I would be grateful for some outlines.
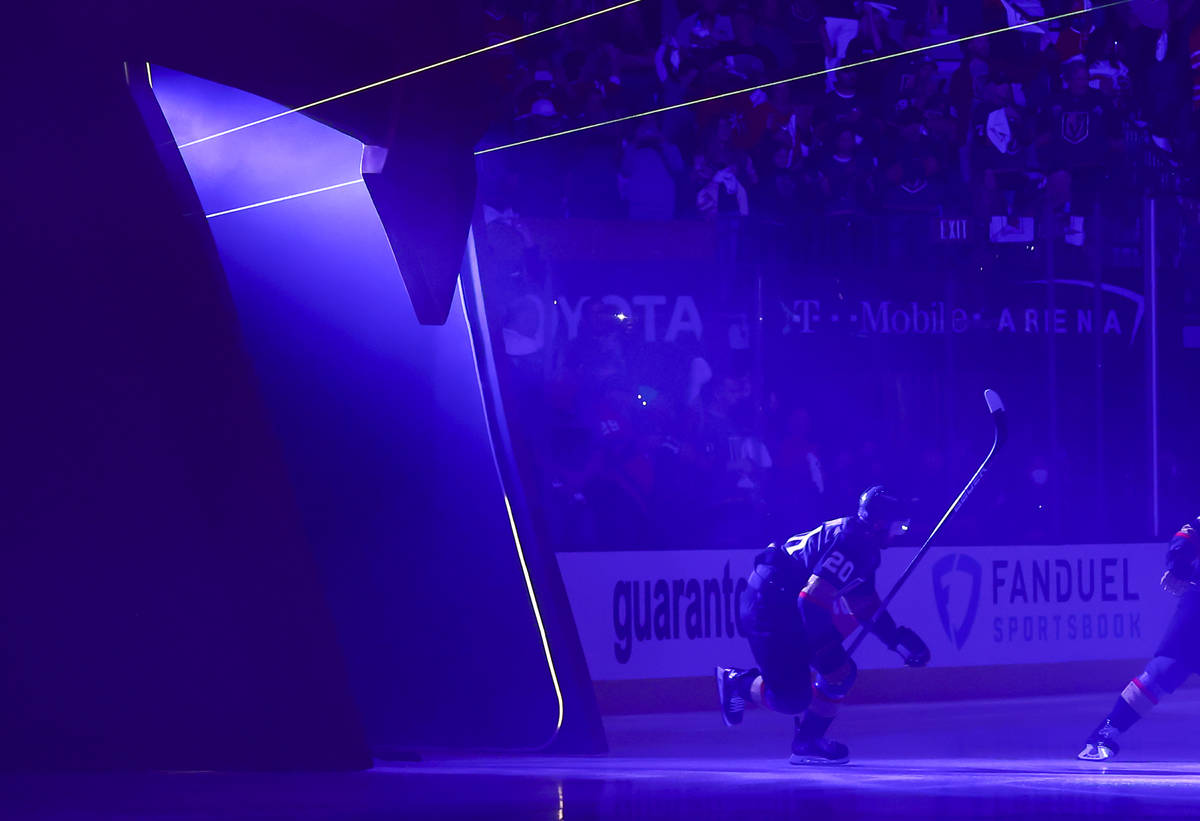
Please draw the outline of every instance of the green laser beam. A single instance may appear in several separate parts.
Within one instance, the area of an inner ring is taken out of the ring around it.
[[[913,48],[892,54],[878,56],[851,63],[709,96],[603,121],[484,149],[474,152],[477,156],[599,128],[743,94],[748,92],[827,75],[842,70],[857,68],[875,63],[907,56],[1027,27],[1055,21],[1129,3],[1132,0],[1116,0],[1087,9],[1078,10],[1020,23],[989,31]]]
[[[642,2],[642,0],[627,0],[624,2],[500,42],[452,57],[300,106],[203,137],[183,143],[178,144],[178,148],[185,148],[240,131],[292,114],[310,109],[320,105],[338,100],[434,69],[497,49],[617,10]]]

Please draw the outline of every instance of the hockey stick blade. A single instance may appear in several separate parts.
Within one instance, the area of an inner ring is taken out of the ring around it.
[[[994,426],[994,439],[991,447],[980,466],[929,534],[916,554],[884,598],[870,621],[863,625],[847,649],[847,654],[852,655],[873,627],[878,614],[884,612],[926,553],[937,535],[943,527],[964,504],[987,471],[994,456],[1003,446],[1007,440],[1007,419],[1005,406],[999,395],[994,390],[986,389],[984,395]]]
[[[1002,447],[1007,439],[1007,431],[1006,412],[1004,404],[1000,397],[994,390],[986,389],[983,394],[992,417],[995,429],[995,449]]]

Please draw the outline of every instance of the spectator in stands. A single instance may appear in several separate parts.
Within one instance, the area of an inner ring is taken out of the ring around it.
[[[921,112],[924,122],[925,132],[937,145],[938,155],[942,159],[947,185],[952,187],[954,183],[960,181],[960,173],[956,161],[956,155],[960,147],[957,124],[949,97],[943,90],[936,90],[927,97],[917,97],[912,102],[911,107]]]
[[[1029,213],[1034,186],[1028,174],[1029,152],[1036,134],[1033,119],[1027,111],[1013,100],[1012,88],[1006,77],[991,74],[985,81],[982,99],[977,102],[972,119],[972,129],[969,147],[972,183],[975,193],[978,217],[1009,216]]]
[[[1130,69],[1122,59],[1123,46],[1119,38],[1124,32],[1114,24],[1103,28],[1098,36],[1091,39],[1087,51],[1087,61],[1090,78],[1090,85],[1102,93],[1117,105],[1122,105],[1131,88]]]
[[[981,30],[995,32],[987,37],[989,72],[1007,75],[1015,84],[1026,84],[1032,82],[1044,69],[1046,58],[1040,52],[1052,38],[1051,33],[1040,25],[1017,28],[1007,28],[1012,25],[1040,19],[1043,15],[1031,9],[1025,9],[1021,3],[1014,4],[1004,0],[983,0],[981,7]],[[1051,62],[1057,62],[1057,58],[1051,58]]]
[[[813,435],[810,415],[804,407],[796,407],[787,416],[785,430],[775,449],[778,455],[775,465],[771,496],[777,501],[775,507],[781,514],[782,524],[794,518],[801,519],[808,515],[819,515],[825,503],[826,478],[816,439]]]
[[[1196,19],[1190,27],[1188,34],[1188,44],[1187,49],[1189,56],[1188,63],[1191,95],[1190,99],[1192,111],[1200,111],[1200,19]]]
[[[880,6],[874,3],[863,3],[862,11],[856,35],[848,44],[845,53],[845,63],[852,64],[873,60],[899,51],[899,45],[888,35],[886,18]],[[883,93],[890,70],[886,63],[863,65],[859,70],[859,90],[866,95],[877,97]]]
[[[939,177],[944,165],[937,143],[927,132],[923,114],[915,106],[906,109],[899,116],[899,127],[895,139],[886,141],[880,157],[881,181],[881,205],[890,212],[935,214],[945,200]]]
[[[874,135],[877,127],[876,101],[858,92],[859,73],[854,69],[844,69],[837,72],[833,89],[825,94],[823,100],[814,113],[814,123],[819,143],[828,143],[840,129],[851,128],[866,139]]]
[[[595,524],[599,546],[605,549],[625,549],[637,545],[650,536],[652,527],[648,499],[653,483],[653,463],[642,447],[636,421],[636,394],[622,377],[611,377],[605,381],[598,399],[589,409],[589,420],[593,438],[591,455],[582,485],[582,491]]]
[[[530,117],[559,119],[568,113],[570,99],[564,82],[565,77],[560,68],[547,59],[541,59],[536,62],[528,81],[517,93],[517,109],[519,121]]]
[[[1081,59],[1065,66],[1066,89],[1054,96],[1042,122],[1041,143],[1044,147],[1046,168],[1049,172],[1047,196],[1051,207],[1068,212],[1086,213],[1094,201],[1105,174],[1105,167],[1122,144],[1118,118],[1107,96],[1089,86],[1090,75],[1088,67]]]
[[[621,165],[620,178],[621,194],[628,206],[628,217],[637,220],[666,220],[674,217],[677,198],[676,182],[684,170],[682,156],[678,148],[665,140],[654,118],[645,118],[638,122],[634,138],[625,149]]]
[[[758,164],[764,170],[754,191],[755,212],[765,219],[784,225],[792,225],[799,216],[810,213],[820,194],[808,149],[804,145],[793,142],[787,131],[779,131],[765,142],[764,159]]]
[[[766,445],[753,429],[749,376],[726,374],[717,377],[706,394],[702,427],[705,450],[710,461],[715,491],[711,539],[722,545],[736,545],[761,535],[753,532],[756,518],[764,514],[765,490],[773,462]]]
[[[988,60],[989,42],[987,38],[974,38],[960,45],[964,56],[950,78],[949,93],[951,106],[959,123],[959,144],[966,143],[973,124],[972,117],[977,102],[982,99],[985,82],[990,72]]]
[[[646,24],[644,9],[639,6],[628,6],[613,13],[614,24],[601,44],[614,74],[624,92],[625,101],[632,111],[646,110],[654,106],[658,92],[658,81],[656,76],[654,55],[656,43]]]
[[[860,16],[855,0],[820,0],[820,9],[825,21],[826,34],[830,47],[826,57],[826,67],[830,68],[844,61],[850,42],[857,36]]]
[[[749,159],[742,157],[733,159],[716,167],[706,165],[698,169],[698,173],[707,177],[707,181],[697,194],[696,205],[698,211],[703,218],[714,219],[720,216],[749,216],[749,200],[747,190],[739,177],[739,167],[749,168]],[[710,170],[712,176],[707,176]]]
[[[705,153],[696,155],[693,166],[692,183],[696,192],[694,205],[702,218],[713,219],[722,216],[747,216],[750,212],[748,189],[758,181],[751,159],[748,155],[732,146],[733,126],[730,117],[722,117],[716,124]]]
[[[847,125],[838,129],[827,153],[818,164],[820,185],[824,195],[826,213],[835,216],[848,216],[862,213],[866,208],[872,192],[875,159],[861,144],[863,139]]]
[[[789,15],[789,0],[763,0],[757,7],[757,14],[753,29],[754,40],[771,52],[778,70],[789,75],[796,73],[798,55],[793,45],[788,27]],[[820,67],[820,59],[813,64],[812,70]]]
[[[726,74],[730,88],[742,88],[763,82],[770,75],[774,76],[780,64],[773,51],[760,41],[758,27],[751,5],[743,0],[734,9],[731,17],[734,34],[734,39],[717,50],[721,70]]]
[[[484,32],[485,42],[490,45],[510,40],[524,33],[522,24],[518,16],[511,13],[506,4],[500,0],[487,0],[484,4]],[[505,53],[507,57],[511,58],[514,52],[514,46],[509,46],[499,50]]]
[[[565,216],[594,219],[616,219],[625,213],[618,178],[621,160],[621,149],[606,135],[589,132],[574,136],[571,140],[565,184]],[[596,112],[601,104],[599,92],[594,92],[586,113],[596,116]]]
[[[826,65],[826,59],[833,60],[835,56],[834,47],[831,42],[818,0],[791,0],[782,19],[782,26],[791,45],[797,73],[804,74],[815,72]],[[826,90],[826,82],[824,78],[817,76],[798,82],[796,92],[797,99],[814,106]]]
[[[1070,18],[1067,25],[1059,34],[1053,50],[1059,61],[1065,64],[1076,61],[1083,61],[1086,65],[1086,54],[1088,49],[1089,41],[1096,32],[1096,23],[1093,15],[1084,14]],[[1070,11],[1082,11],[1085,7],[1087,0],[1073,0]]]
[[[733,25],[730,17],[720,13],[721,4],[720,0],[701,0],[699,9],[681,21],[675,32],[675,38],[680,48],[690,53],[714,50],[734,39]]]
[[[921,100],[926,99],[940,90],[941,82],[937,75],[937,64],[925,53],[916,53],[886,61],[880,69],[883,74],[883,82],[879,92],[880,101],[891,115]],[[910,22],[905,28],[901,51],[910,51],[922,45],[921,29]]]
[[[812,144],[812,123],[813,107],[797,96],[797,84],[785,84],[774,86],[767,90],[767,104],[763,112],[764,118],[764,137],[785,131],[794,143]]]
[[[575,378],[581,389],[581,395],[585,404],[590,400],[595,400],[601,385],[613,379],[622,377],[627,371],[626,341],[622,320],[610,305],[595,299],[589,299],[584,306],[577,337],[568,344],[564,366]]]

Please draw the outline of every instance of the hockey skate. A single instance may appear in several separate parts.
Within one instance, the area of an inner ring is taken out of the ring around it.
[[[844,764],[849,761],[849,754],[848,747],[841,743],[823,737],[815,739],[795,739],[792,744],[792,751],[788,762],[793,765],[831,765]]]
[[[1120,748],[1117,742],[1120,732],[1107,718],[1086,740],[1084,749],[1077,756],[1078,760],[1093,761],[1103,761],[1115,757],[1118,753]]]
[[[736,668],[717,666],[715,671],[718,699],[723,720],[726,726],[731,727],[742,722],[750,686],[759,673],[757,669],[744,670]]]

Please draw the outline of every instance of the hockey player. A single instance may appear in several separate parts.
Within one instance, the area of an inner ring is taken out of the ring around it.
[[[742,721],[746,701],[796,717],[790,760],[792,764],[839,764],[849,761],[847,746],[823,737],[855,680],[858,668],[842,646],[843,636],[833,621],[833,606],[843,597],[854,616],[911,666],[924,666],[930,659],[929,647],[910,629],[898,626],[886,611],[877,612],[881,602],[875,588],[875,573],[880,564],[880,550],[908,527],[899,500],[878,485],[861,494],[856,515],[829,521],[810,531],[792,537],[782,547],[772,544],[757,557],[739,606],[757,668],[716,667],[716,680],[722,717],[729,727]]]
[[[1200,516],[1184,525],[1171,539],[1167,553],[1167,567],[1160,584],[1166,592],[1180,598],[1177,608],[1153,657],[1142,672],[1126,685],[1109,714],[1086,740],[1084,748],[1077,756],[1080,760],[1101,761],[1114,757],[1119,751],[1118,737],[1157,705],[1163,696],[1173,692],[1191,673],[1200,671],[1200,589],[1197,585],[1197,549],[1200,545]]]

